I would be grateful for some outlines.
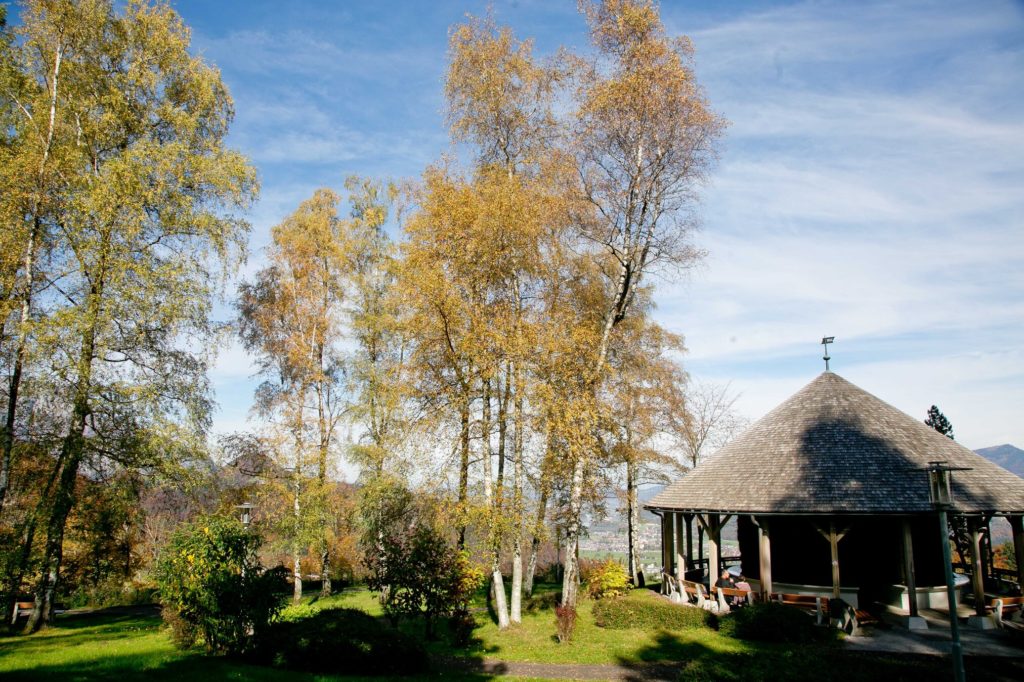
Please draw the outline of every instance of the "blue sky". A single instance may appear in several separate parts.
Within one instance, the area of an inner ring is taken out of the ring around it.
[[[1024,447],[1024,61],[1024,5],[1018,2],[820,2],[662,2],[662,16],[671,33],[690,35],[696,47],[697,72],[715,108],[731,121],[718,167],[704,194],[699,242],[710,254],[701,267],[681,280],[657,280],[659,322],[687,339],[686,367],[697,379],[732,383],[739,410],[754,420],[808,382],[822,370],[820,337],[834,334],[832,370],[919,419],[934,402],[951,419],[959,441],[973,448],[1009,442]],[[193,29],[193,48],[220,68],[237,104],[231,143],[250,156],[259,169],[263,191],[253,214],[252,256],[245,272],[259,268],[270,229],[321,185],[340,189],[347,174],[413,178],[449,149],[441,111],[448,28],[468,13],[483,14],[485,2],[219,2],[178,0],[172,3]],[[573,1],[492,2],[496,17],[547,55],[561,45],[587,50],[585,27]],[[251,362],[238,348],[227,347],[212,376],[221,406],[214,420],[217,432],[244,428],[254,385]]]

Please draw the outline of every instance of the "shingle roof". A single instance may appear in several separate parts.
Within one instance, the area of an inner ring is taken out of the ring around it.
[[[931,510],[926,473],[912,470],[925,468],[930,461],[946,461],[950,466],[971,468],[953,473],[953,496],[956,509],[962,512],[1024,513],[1024,479],[988,461],[832,372],[824,372],[683,478],[668,486],[644,506],[651,509],[762,513],[858,514],[919,513]]]

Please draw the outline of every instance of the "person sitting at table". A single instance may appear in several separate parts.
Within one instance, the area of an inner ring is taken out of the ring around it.
[[[728,588],[734,588],[736,585],[735,581],[731,575],[728,570],[723,570],[720,577],[718,584],[719,587]]]

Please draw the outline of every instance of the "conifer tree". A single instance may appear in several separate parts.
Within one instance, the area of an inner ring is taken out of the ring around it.
[[[933,405],[929,408],[924,423],[950,439],[954,439],[953,426],[937,406]]]

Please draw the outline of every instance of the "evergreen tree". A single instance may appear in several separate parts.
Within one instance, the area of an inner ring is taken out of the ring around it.
[[[936,405],[932,405],[929,409],[924,423],[952,440],[954,436],[952,424],[949,421]]]

